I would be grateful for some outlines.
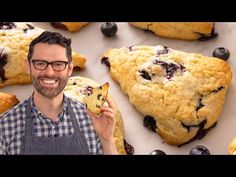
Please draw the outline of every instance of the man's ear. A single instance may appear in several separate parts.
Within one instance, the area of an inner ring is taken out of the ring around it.
[[[73,61],[71,61],[68,67],[69,75],[70,77],[73,71],[74,65]]]
[[[28,60],[29,59],[25,59],[25,67],[27,74],[31,75],[30,74],[30,64]]]

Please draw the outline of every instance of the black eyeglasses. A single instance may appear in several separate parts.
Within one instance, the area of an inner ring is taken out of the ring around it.
[[[44,60],[38,60],[35,59],[31,60],[35,69],[38,70],[44,70],[49,66],[47,65],[51,65],[53,69],[53,70],[58,72],[63,71],[66,67],[68,63],[69,65],[69,61],[58,61],[48,62]]]

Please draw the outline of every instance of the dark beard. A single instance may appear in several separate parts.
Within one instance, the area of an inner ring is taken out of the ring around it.
[[[42,95],[48,98],[53,98],[60,94],[62,92],[66,85],[68,81],[68,78],[70,77],[67,77],[63,79],[62,79],[58,77],[53,77],[41,76],[36,78],[31,75],[31,78],[33,82],[35,89]],[[53,89],[51,89],[45,88],[40,85],[40,80],[41,78],[56,79],[59,84],[57,88]]]

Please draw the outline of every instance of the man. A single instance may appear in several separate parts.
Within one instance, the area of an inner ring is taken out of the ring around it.
[[[0,120],[0,154],[77,154],[118,154],[114,143],[113,134],[115,126],[115,112],[110,100],[107,99],[109,107],[102,106],[102,114],[98,117],[87,110],[83,104],[70,99],[63,94],[63,90],[67,83],[69,76],[72,74],[73,68],[71,44],[71,40],[64,37],[58,33],[54,32],[45,31],[38,37],[32,41],[29,47],[28,58],[26,65],[27,70],[31,77],[35,89],[31,97],[7,112],[3,114]]]

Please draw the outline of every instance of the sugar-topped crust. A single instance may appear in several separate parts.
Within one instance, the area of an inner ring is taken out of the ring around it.
[[[130,22],[131,25],[140,28],[154,32],[156,35],[164,37],[179,39],[184,40],[206,40],[211,39],[217,37],[217,33],[215,33],[214,28],[214,23],[212,22]]]
[[[199,54],[182,52],[163,46],[159,45],[157,46],[133,46],[107,50],[103,55],[102,62],[110,68],[110,74],[112,78],[120,84],[122,91],[128,95],[130,101],[145,117],[144,122],[148,128],[160,134],[164,141],[170,144],[181,145],[196,138],[200,138],[205,135],[208,129],[215,126],[222,109],[227,91],[230,86],[232,78],[232,71],[228,63],[218,58],[203,56]]]

